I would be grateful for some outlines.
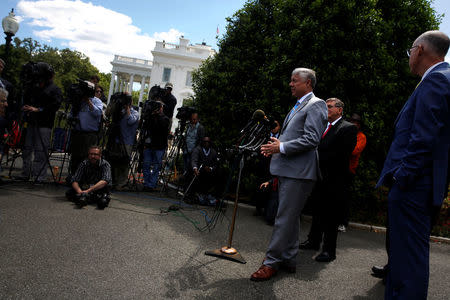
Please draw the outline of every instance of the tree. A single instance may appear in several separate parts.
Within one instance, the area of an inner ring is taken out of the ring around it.
[[[219,53],[205,62],[193,76],[193,86],[196,96],[196,103],[202,119],[212,137],[226,146],[232,145],[239,131],[257,108],[262,109],[267,113],[285,115],[296,100],[291,98],[288,84],[291,72],[296,67],[309,67],[317,72],[318,82],[314,93],[321,98],[337,97],[345,101],[345,113],[357,112],[363,116],[365,126],[364,130],[368,138],[368,146],[363,155],[360,168],[362,182],[358,187],[358,194],[367,198],[372,198],[373,184],[382,165],[391,140],[392,128],[396,115],[419,80],[410,75],[405,50],[409,48],[416,37],[424,31],[438,28],[441,16],[437,15],[427,0],[254,0],[246,3],[228,22],[226,34],[219,42]]]
[[[76,83],[78,79],[88,80],[93,74],[98,74],[100,78],[100,83],[106,93],[109,91],[110,74],[99,73],[98,69],[92,65],[88,57],[80,52],[71,50],[67,48],[62,50],[46,45],[42,45],[30,38],[26,38],[22,40],[16,37],[14,40],[15,47],[12,47],[8,59],[8,63],[5,72],[3,76],[13,83],[16,88],[20,90],[21,83],[20,78],[21,69],[23,65],[30,61],[37,62],[45,62],[51,65],[55,72],[55,77],[54,82],[65,92],[72,83]],[[5,49],[3,44],[0,48],[0,57],[4,57]]]

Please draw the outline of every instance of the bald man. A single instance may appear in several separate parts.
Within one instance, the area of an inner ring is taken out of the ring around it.
[[[389,240],[388,259],[388,270],[385,299],[426,299],[428,290],[429,270],[429,239],[433,216],[439,209],[444,199],[447,195],[449,179],[450,119],[450,65],[443,60],[449,50],[450,40],[448,36],[438,31],[427,31],[418,37],[407,51],[411,73],[422,77],[420,81],[396,119],[394,136],[377,186],[384,185],[390,187],[388,198],[388,236]]]

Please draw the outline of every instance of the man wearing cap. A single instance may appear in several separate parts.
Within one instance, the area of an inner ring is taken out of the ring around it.
[[[163,112],[170,120],[170,124],[172,123],[172,119],[175,107],[177,103],[177,100],[173,94],[171,93],[173,88],[173,84],[169,82],[165,84],[165,91],[164,95],[161,100],[164,104]]]

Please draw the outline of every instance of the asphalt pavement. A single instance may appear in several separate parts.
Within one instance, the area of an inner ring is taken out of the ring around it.
[[[253,216],[254,207],[239,205],[232,244],[245,259],[246,265],[205,255],[205,251],[216,249],[226,245],[231,221],[232,204],[227,205],[225,213],[207,207],[186,205],[164,194],[120,192],[114,193],[109,207],[102,211],[90,205],[80,210],[64,198],[65,187],[52,184],[34,185],[27,183],[8,183],[0,186],[0,299],[358,299],[383,299],[384,287],[379,279],[370,276],[370,266],[385,264],[384,234],[353,229],[339,235],[338,242],[337,259],[330,263],[320,263],[313,260],[314,251],[299,251],[296,275],[280,272],[272,280],[265,282],[251,282],[250,275],[260,266],[273,229],[259,217]],[[431,243],[429,299],[448,299],[450,295],[450,244]],[[310,225],[307,221],[302,221],[300,240],[304,240]]]

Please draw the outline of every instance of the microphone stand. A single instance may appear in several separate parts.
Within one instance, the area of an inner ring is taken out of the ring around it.
[[[237,262],[244,264],[247,262],[244,259],[236,249],[232,247],[232,242],[235,224],[238,205],[241,177],[245,162],[245,155],[250,154],[255,151],[266,141],[267,141],[270,129],[265,122],[259,122],[251,127],[250,131],[241,130],[246,133],[240,137],[239,141],[242,145],[237,148],[239,149],[238,156],[240,162],[239,165],[239,169],[238,180],[235,195],[234,207],[233,211],[232,220],[228,237],[228,241],[226,246],[220,248],[205,252],[205,255],[212,256]],[[246,126],[245,130],[250,126]]]

